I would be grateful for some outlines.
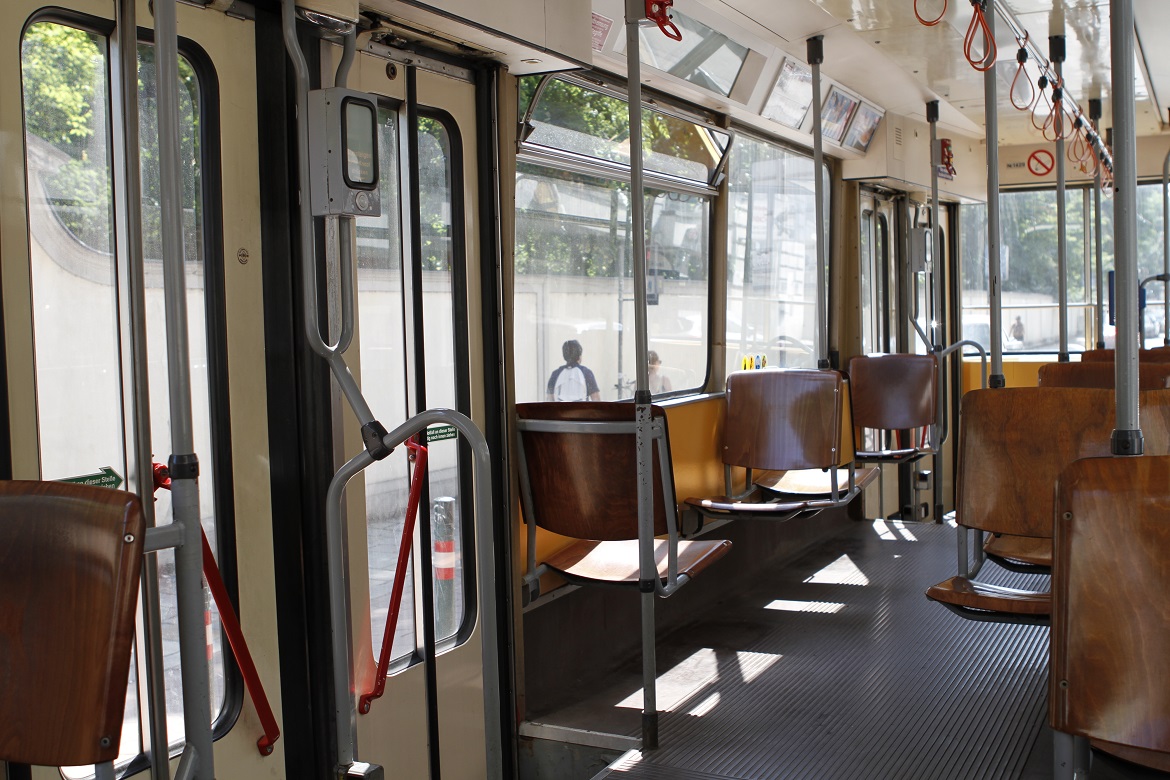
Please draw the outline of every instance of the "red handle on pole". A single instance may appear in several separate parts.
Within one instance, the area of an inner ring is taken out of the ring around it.
[[[674,25],[668,12],[674,0],[646,0],[645,5],[647,18],[657,24],[660,29],[667,37],[677,41],[682,41],[682,35],[678,27]]]
[[[413,541],[414,530],[428,458],[427,448],[419,443],[416,436],[404,443],[409,451],[409,459],[416,461],[411,480],[406,513],[387,617],[373,689],[359,697],[359,712],[366,715],[370,710],[372,701],[383,696],[395,630],[397,625],[405,583],[405,578]]]

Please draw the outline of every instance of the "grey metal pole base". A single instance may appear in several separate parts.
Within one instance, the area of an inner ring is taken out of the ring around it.
[[[1054,746],[1054,780],[1089,780],[1090,749],[1089,741],[1085,738],[1054,730],[1053,734]]]
[[[659,746],[659,712],[642,712],[642,750],[657,750]]]
[[[385,774],[383,767],[379,765],[360,762],[355,762],[347,766],[342,766],[338,767],[337,776],[346,780],[384,780]]]

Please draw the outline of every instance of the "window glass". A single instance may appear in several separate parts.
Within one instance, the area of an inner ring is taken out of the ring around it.
[[[362,388],[371,408],[386,409],[404,419],[409,415],[408,388],[413,380],[407,361],[407,338],[413,339],[413,325],[408,325],[400,214],[384,205],[400,202],[400,114],[384,105],[378,111],[380,179],[383,216],[357,218],[360,347]],[[456,308],[454,271],[461,258],[457,257],[452,139],[445,125],[434,118],[420,117],[418,133],[422,279],[426,408],[459,408],[457,383],[461,369],[456,360]],[[428,480],[430,507],[421,506],[419,512],[431,512],[436,642],[454,637],[466,618],[463,523],[459,439],[428,442]],[[365,471],[372,643],[375,657],[380,653],[405,520],[413,463],[407,461],[407,448],[399,447],[388,457]],[[413,654],[421,641],[414,577],[419,551],[416,546],[407,573],[390,659],[400,662]]]
[[[1000,269],[1002,313],[1001,345],[1005,352],[1022,351],[1058,352],[1059,348],[1059,306],[1057,204],[1056,190],[1003,191],[1000,197],[1001,236]],[[976,340],[990,351],[991,341],[988,289],[986,205],[962,206],[960,239],[962,253],[963,299],[962,338]],[[1066,255],[1069,310],[1068,327],[1070,352],[1082,351],[1092,327],[1092,309],[1088,306],[1091,276],[1085,251],[1085,217],[1083,189],[1077,188],[1066,191]]]
[[[518,357],[516,382],[517,402],[544,400],[619,400],[633,397],[636,380],[636,344],[634,340],[634,296],[629,229],[629,186],[623,182],[559,172],[543,166],[521,164],[518,170],[516,231],[515,348]],[[649,347],[657,356],[651,390],[659,394],[701,387],[706,377],[710,201],[707,197],[646,189],[644,207],[647,220],[648,326]],[[561,370],[581,365],[583,372]]]
[[[676,41],[665,36],[655,26],[640,28],[640,58],[643,63],[721,95],[728,96],[747,57],[748,48],[731,40],[726,36],[672,8],[671,12],[672,20],[682,33],[682,41]]]
[[[390,205],[399,201],[398,146],[398,114],[382,105],[378,109],[381,216],[356,218],[358,273],[358,323],[360,330],[361,389],[371,407],[392,418],[405,419],[408,415],[404,280],[402,265],[402,240],[399,215]],[[398,446],[387,458],[372,465],[364,472],[366,502],[371,612],[371,634],[375,658],[380,654],[404,523],[412,464],[407,461],[407,448]],[[415,647],[413,566],[408,560],[400,612],[393,640],[392,658],[401,658],[413,653]]]
[[[533,130],[526,143],[623,164],[629,165],[629,119],[625,100],[562,79],[553,79],[542,92],[531,118]],[[644,169],[650,171],[707,183],[727,147],[729,135],[646,107],[643,112]],[[530,100],[539,80],[531,77],[522,80],[522,101]]]
[[[744,356],[763,356],[769,366],[816,366],[816,237],[814,164],[811,158],[765,141],[739,136],[729,162],[729,193],[727,323],[727,371],[739,370]],[[829,184],[827,170],[823,170],[825,211],[828,214]]]
[[[31,277],[33,298],[37,401],[42,479],[52,479],[88,474],[108,465],[123,475],[127,473],[123,441],[119,330],[114,250],[111,154],[108,120],[107,46],[105,38],[71,27],[45,22],[29,25],[22,41],[22,73],[25,114]]]
[[[861,266],[860,271],[860,296],[862,315],[862,354],[876,352],[877,334],[878,329],[874,320],[875,315],[880,309],[875,299],[877,286],[875,282],[876,272],[873,247],[874,211],[866,209],[862,214],[860,241]]]
[[[423,260],[422,278],[424,319],[426,399],[427,408],[459,408],[457,381],[461,368],[457,359],[456,326],[459,320],[454,288],[456,263],[463,261],[456,253],[455,236],[462,226],[454,224],[455,215],[452,137],[443,122],[426,116],[419,118],[418,134],[420,198]],[[462,518],[460,466],[460,438],[428,442],[432,535],[432,554],[436,641],[441,642],[455,635],[465,618],[464,596]]]
[[[114,239],[106,39],[91,33],[50,21],[30,24],[22,42],[22,75],[24,92],[38,405],[42,477],[51,479],[86,474],[109,465],[122,476],[128,473],[122,423],[124,358],[118,324],[130,314],[119,308],[116,267],[121,260]],[[204,284],[206,276],[202,223],[199,85],[191,63],[180,57],[179,69],[181,182],[184,262],[186,273],[194,448],[201,458],[200,497],[201,521],[214,550],[216,545],[216,488]],[[145,300],[152,448],[162,461],[171,448],[162,274],[161,222],[153,47],[139,45],[140,166],[146,291]],[[165,676],[177,680],[179,672],[174,552],[158,552]],[[218,615],[208,596],[212,712],[217,717],[226,700],[225,667]],[[142,752],[142,728],[138,721],[139,677],[131,668],[119,766]],[[167,708],[173,749],[183,743],[181,687],[167,685]],[[173,522],[169,492],[159,491],[155,505],[157,524]],[[70,777],[92,774],[92,766],[69,770]]]

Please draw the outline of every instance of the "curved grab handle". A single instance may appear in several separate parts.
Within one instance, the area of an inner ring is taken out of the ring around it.
[[[495,520],[492,509],[492,461],[486,439],[469,417],[451,409],[432,409],[421,412],[385,435],[382,440],[388,448],[396,447],[418,432],[435,423],[450,423],[462,434],[472,450],[476,531],[477,586],[480,594],[478,628],[481,638],[483,661],[483,679],[487,780],[502,780],[502,739],[498,653],[495,554],[494,550]],[[364,449],[340,468],[331,482],[326,499],[326,525],[329,572],[329,593],[334,661],[336,735],[339,764],[346,765],[355,761],[356,710],[348,600],[348,576],[342,526],[342,502],[348,481],[376,461]]]

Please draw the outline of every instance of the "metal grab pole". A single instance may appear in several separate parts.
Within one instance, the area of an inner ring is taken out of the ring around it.
[[[1162,184],[1163,194],[1163,224],[1164,264],[1163,273],[1170,276],[1170,150],[1164,159]],[[1164,336],[1163,342],[1164,346],[1170,346],[1170,289],[1164,289],[1164,318],[1163,322]]]
[[[627,42],[628,98],[631,177],[631,221],[635,327],[636,381],[635,404],[637,464],[636,470],[639,526],[639,584],[641,595],[641,612],[643,684],[642,749],[651,750],[658,748],[658,716],[656,705],[655,591],[658,579],[657,566],[654,558],[651,399],[648,384],[646,266],[643,166],[643,147],[640,72],[640,53],[639,24],[646,11],[644,0],[626,0],[625,11]]]
[[[1002,350],[1002,323],[1000,277],[1000,240],[998,126],[997,77],[995,68],[990,68],[984,74],[985,108],[985,142],[987,162],[987,219],[988,241],[988,273],[991,365],[990,388],[1005,387]],[[994,8],[985,16],[990,37],[994,37],[996,14]]]
[[[935,522],[942,522],[943,504],[942,477],[944,462],[940,436],[946,427],[946,396],[944,360],[941,356],[942,345],[946,338],[943,325],[942,262],[939,196],[939,166],[941,162],[941,149],[937,131],[937,124],[939,120],[939,100],[927,102],[926,113],[930,129],[931,157],[931,212],[932,242],[931,251],[932,267],[926,268],[932,279],[933,337],[932,349],[936,356],[937,386],[937,415],[932,445],[936,451],[932,459],[933,481],[932,487],[934,518]]]
[[[133,151],[140,148],[138,92],[138,50],[135,0],[119,0],[115,13],[116,26],[112,41],[117,78],[112,81],[115,110],[111,112],[117,141],[113,146],[116,164],[121,173],[120,183],[125,202],[124,219],[118,226],[119,272],[123,277],[129,312],[128,323],[124,337],[129,347],[132,379],[129,383],[127,419],[132,423],[134,489],[141,498],[147,528],[155,528],[154,502],[149,497],[153,489],[149,380],[148,340],[146,333],[144,262],[142,239],[140,159]],[[145,665],[148,741],[145,748],[150,760],[153,780],[170,780],[165,674],[157,555],[144,555],[140,587],[144,622],[141,664]]]
[[[1105,349],[1104,332],[1104,294],[1103,247],[1101,203],[1101,188],[1102,184],[1101,169],[1102,162],[1095,165],[1093,206],[1094,212],[1094,243],[1096,278],[1096,333],[1097,337],[1096,348]],[[1100,98],[1089,100],[1090,117],[1094,132],[1099,132],[1099,122],[1102,112],[1102,103]]]
[[[1066,228],[1067,224],[1066,175],[1063,104],[1054,107],[1053,124],[1057,137],[1055,145],[1057,184],[1057,232],[1058,250],[1057,261],[1059,320],[1058,324],[1059,340],[1058,362],[1069,362],[1068,303],[1067,268],[1067,245]],[[1054,65],[1058,86],[1053,89],[1063,89],[1063,63],[1065,59],[1065,39],[1063,35],[1049,36],[1050,59]]]
[[[1116,411],[1116,427],[1112,435],[1111,447],[1113,455],[1141,455],[1144,449],[1139,417],[1138,352],[1137,216],[1136,135],[1135,98],[1133,93],[1134,73],[1134,21],[1132,0],[1113,0],[1110,7],[1114,137],[1114,212],[1117,328],[1115,361]]]
[[[175,0],[155,0],[155,20],[161,216],[172,454],[168,462],[172,483],[172,502],[174,522],[183,526],[183,545],[175,550],[176,581],[185,733],[187,745],[197,760],[194,776],[200,780],[214,780],[214,767],[211,732],[210,685],[203,615],[205,604],[202,575],[202,549],[198,484],[198,460],[193,448],[190,365],[183,237],[178,86],[179,80]]]
[[[825,229],[823,169],[824,165],[822,120],[823,110],[821,94],[821,65],[824,59],[823,48],[823,35],[816,35],[807,39],[807,54],[812,73],[814,170],[814,184],[816,239],[816,301],[815,312],[818,368],[826,369],[830,367],[827,309]]]

